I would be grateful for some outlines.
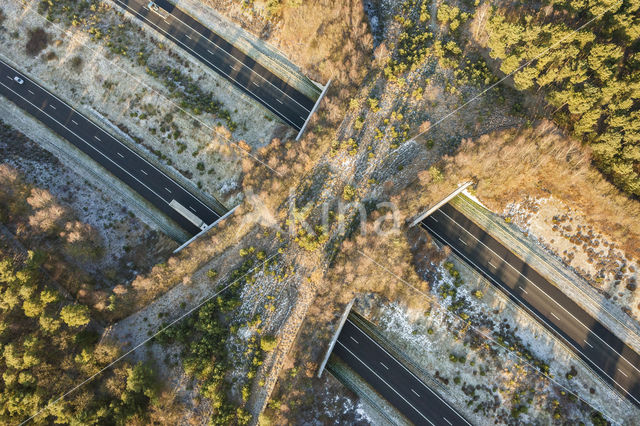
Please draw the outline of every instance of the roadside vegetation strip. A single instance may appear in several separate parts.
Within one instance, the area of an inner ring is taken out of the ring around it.
[[[593,366],[616,385],[638,405],[640,401],[632,395],[630,391],[618,383],[612,375],[604,370],[601,366],[592,361],[589,357],[584,354],[583,350],[558,333],[558,339],[565,342],[569,346],[580,356],[591,362]],[[544,317],[531,310],[530,312],[537,320],[551,331],[556,333],[556,329],[563,330],[559,327],[555,327],[548,317]],[[620,352],[609,345],[604,338],[594,332],[590,332],[613,352],[617,356],[622,358],[631,366],[637,370],[631,361],[623,357]],[[501,281],[495,278],[490,275],[486,275],[488,279],[504,291],[508,296],[513,297],[510,287]],[[479,272],[483,269],[458,249],[449,244],[450,248],[455,252],[469,264],[476,268]],[[587,330],[590,330],[581,321],[554,299],[547,296],[550,301],[557,305],[573,318],[573,320],[580,324]],[[541,288],[524,275],[521,275],[528,281],[539,291],[544,293]],[[440,236],[425,224],[425,228],[441,239],[446,243],[446,239]],[[507,265],[519,273],[518,269],[508,263]],[[551,315],[557,320],[561,319],[551,311]],[[514,297],[514,303],[521,303],[522,301]],[[480,244],[484,245],[489,250],[493,252],[493,250],[480,241]],[[457,225],[471,235],[469,231],[459,225]]]
[[[191,53],[191,55],[215,70],[218,73],[241,89],[245,91],[247,95],[260,103],[271,112],[282,120],[298,130],[298,126],[282,112],[277,109],[255,92],[251,90],[252,86],[248,84],[244,85],[233,76],[229,74],[217,65],[188,45],[178,37],[165,30],[145,16],[141,15],[140,12],[132,8],[127,5],[128,12],[135,15],[139,15],[141,20],[147,21],[150,26],[162,33],[164,37],[183,49]],[[259,86],[254,81],[252,85]]]
[[[30,106],[31,108],[43,114],[50,120],[69,134],[74,136],[78,144],[70,141],[75,146],[83,151],[82,146],[97,157],[94,159],[114,175],[120,172],[124,173],[135,182],[143,187],[155,196],[157,200],[149,199],[150,203],[163,205],[170,204],[152,188],[135,176],[132,171],[124,167],[106,154],[98,147],[97,147],[63,123],[59,121],[49,113],[39,108],[33,103],[17,92],[2,83],[0,83],[3,86]],[[99,126],[87,119],[86,115],[82,117],[94,126],[95,129],[112,139],[112,141],[128,149],[130,149],[120,141]],[[45,89],[40,87],[46,94],[53,97],[70,110],[79,115],[81,114],[70,106]],[[141,156],[137,156],[137,159],[154,169],[163,176],[169,180],[171,179]],[[192,194],[185,189],[181,188],[187,194],[197,201],[210,212],[215,214],[209,207]],[[149,174],[143,170],[141,170],[145,175]],[[130,182],[127,184],[134,189]],[[104,159],[104,164],[99,160]],[[100,140],[96,135],[95,139]],[[215,217],[220,217],[216,213]]]
[[[167,324],[162,326],[159,330],[155,332],[132,348],[84,380],[68,390],[58,397],[47,403],[47,405],[19,424],[24,425],[34,419],[45,411],[93,380],[135,351],[158,336],[166,332],[216,297],[232,287],[237,286],[241,281],[279,255],[281,253],[277,252],[259,264],[251,268],[222,288],[209,296],[192,308]]]
[[[108,189],[112,196],[115,195],[119,202],[136,212],[138,216],[144,218],[143,222],[150,223],[152,227],[156,227],[175,241],[183,241],[189,238],[188,233],[125,183],[110,173],[105,174],[105,169],[89,156],[63,137],[59,135],[39,120],[13,103],[7,103],[3,108],[12,110],[10,114],[21,122],[14,127],[31,138],[62,161],[65,166],[82,175],[98,187],[103,186]],[[42,136],[42,131],[47,132]]]
[[[533,373],[541,376],[551,381],[566,392],[589,406],[597,412],[600,411],[575,392],[568,388],[551,376],[543,371],[524,357],[512,351],[484,330],[475,326],[458,314],[450,311],[447,309],[443,309],[444,313],[455,321],[460,322],[473,329],[478,335],[482,336],[492,343],[505,349],[505,355],[517,359],[522,363],[530,368]],[[377,267],[396,279],[416,292],[427,300],[434,303],[430,295],[417,288],[413,285],[397,275],[390,270],[362,251],[357,251]]]
[[[526,258],[531,267],[547,279],[592,316],[600,321],[604,321],[605,326],[636,351],[640,353],[640,325],[635,321],[629,322],[620,308],[596,293],[594,289],[580,277],[569,267],[565,265],[554,255],[549,253],[535,242],[526,238],[520,231],[516,230],[495,214],[462,193],[452,200],[451,204],[463,213],[478,226],[493,235],[518,257],[522,259]],[[585,297],[572,297],[575,291]],[[603,311],[602,306],[608,307]]]
[[[490,284],[486,287],[491,290],[496,296],[515,308],[519,312],[534,322],[541,325],[541,331],[546,334],[570,353],[574,354],[576,350],[574,347],[563,339],[558,337],[552,330],[544,326],[544,321],[519,303],[514,303],[512,299],[503,291]],[[573,356],[573,358],[592,374],[592,377],[596,379],[601,385],[618,395],[625,397],[610,383],[609,383],[599,374],[580,356]],[[512,342],[513,337],[499,335],[497,339],[500,344],[504,347],[508,343],[514,346],[528,358],[533,356],[528,349],[520,348],[521,344]],[[489,280],[472,266],[464,259],[453,252],[452,255],[460,262],[468,266],[467,268],[470,273],[485,281]],[[546,368],[541,368],[540,360],[532,359],[533,364],[544,373],[548,373],[548,367],[545,363],[541,365]],[[636,409],[631,404],[629,409]]]
[[[283,175],[251,153],[246,150],[238,143],[232,140],[226,135],[221,132],[217,129],[207,124],[203,120],[186,109],[182,106],[153,88],[128,71],[111,59],[106,58],[113,66],[119,69],[126,74],[133,80],[151,92],[162,98],[169,103],[223,139],[230,145],[242,154],[247,156],[258,163],[266,167],[271,172],[280,177],[283,177]],[[34,11],[33,13],[62,32],[74,37],[74,32],[63,26],[50,17],[44,15],[38,11]],[[86,45],[83,46],[91,50],[97,55],[104,57],[103,52]],[[28,9],[33,11],[33,8]]]

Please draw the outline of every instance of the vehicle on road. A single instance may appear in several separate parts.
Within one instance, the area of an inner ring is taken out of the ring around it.
[[[22,79],[18,76],[16,76],[13,78],[17,83],[22,85],[24,83],[23,79]]]
[[[154,1],[149,1],[148,5],[146,6],[150,9],[149,10],[154,12],[160,16],[164,19],[168,18],[168,13],[163,9],[158,6]]]

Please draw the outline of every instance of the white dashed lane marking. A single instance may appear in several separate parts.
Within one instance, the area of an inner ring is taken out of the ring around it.
[[[389,369],[384,363],[380,362],[380,363],[385,369],[389,370]]]
[[[145,170],[141,169],[141,172],[146,175],[148,175],[148,174]]]
[[[551,312],[551,315],[557,319],[560,320],[560,319],[555,313]]]
[[[584,343],[591,348],[593,348],[593,347],[590,343],[585,340],[584,339]]]
[[[349,336],[354,342],[358,344],[359,343],[354,337],[350,336]]]
[[[618,371],[626,377],[628,377],[628,375],[622,371],[622,370],[618,368]]]
[[[56,110],[56,107],[52,105],[48,105],[53,109]]]
[[[459,237],[458,236],[458,240],[466,246],[467,245],[468,245],[466,242]]]
[[[172,193],[172,191],[166,187],[164,189],[170,193]]]
[[[417,396],[420,397],[420,395],[413,389],[410,390]]]
[[[452,424],[447,418],[443,417],[443,418],[449,425],[453,425]]]
[[[122,158],[124,158],[124,156],[119,152],[116,153]]]
[[[99,141],[101,141],[101,139],[97,136],[94,135],[94,138]]]
[[[71,121],[74,125],[78,125],[78,124],[75,120],[71,120]]]
[[[28,92],[32,95],[36,94],[35,93],[29,89],[28,88]]]

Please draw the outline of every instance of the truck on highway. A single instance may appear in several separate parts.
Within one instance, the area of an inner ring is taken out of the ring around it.
[[[169,13],[165,10],[157,5],[154,1],[149,1],[148,5],[147,6],[149,10],[154,12],[159,15],[164,19],[168,18]]]

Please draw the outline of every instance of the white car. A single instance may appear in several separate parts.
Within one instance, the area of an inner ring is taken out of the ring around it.
[[[17,83],[22,85],[25,82],[18,76],[16,76],[13,78]]]

